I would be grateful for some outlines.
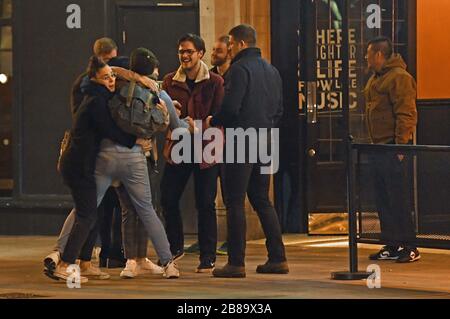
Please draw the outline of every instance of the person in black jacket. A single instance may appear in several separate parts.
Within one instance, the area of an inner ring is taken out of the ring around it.
[[[93,226],[98,228],[101,240],[100,267],[114,268],[124,266],[126,261],[123,253],[121,228],[122,224],[121,217],[121,210],[131,210],[135,208],[125,206],[130,202],[121,195],[127,194],[125,190],[120,190],[115,187],[111,187],[108,191],[98,209],[99,212],[98,225]],[[126,80],[133,80],[153,90],[157,89],[156,81],[152,81],[147,77],[127,69],[130,67],[130,59],[125,56],[117,56],[117,45],[111,38],[100,38],[95,41],[93,48],[94,55],[102,60],[110,66],[113,72],[117,74],[119,78]],[[52,269],[59,263],[61,253],[64,249],[75,218],[75,210],[73,210],[67,218],[62,229],[56,245],[52,253],[44,258],[44,267]],[[90,84],[86,70],[76,79],[71,89],[70,104],[70,110],[73,118],[83,101],[85,94],[82,89],[82,85]],[[101,280],[105,276],[99,276],[91,276]],[[88,254],[88,252],[83,250],[83,254]],[[116,192],[112,191],[114,188]]]
[[[80,106],[74,114],[71,132],[71,141],[66,151],[61,158],[61,174],[65,183],[70,189],[75,205],[76,210],[75,223],[71,231],[60,262],[54,270],[48,271],[47,275],[55,279],[68,279],[67,267],[75,262],[78,257],[81,261],[80,268],[84,267],[83,262],[90,264],[91,255],[82,255],[82,246],[94,246],[97,232],[92,227],[96,220],[97,214],[97,197],[95,173],[97,155],[99,151],[100,143],[104,138],[108,138],[122,145],[131,148],[137,144],[146,149],[149,147],[149,142],[145,140],[136,138],[136,136],[125,133],[118,128],[109,113],[108,102],[115,92],[115,75],[110,67],[97,57],[93,56],[90,60],[88,68],[89,84],[82,88],[85,96]],[[87,278],[81,276],[81,282],[86,282]],[[92,249],[83,249],[83,251],[92,251]]]
[[[254,28],[248,25],[239,25],[229,32],[233,60],[227,76],[224,101],[219,112],[207,119],[207,126],[222,126],[226,129],[247,128],[263,129],[273,129],[281,117],[283,111],[282,102],[282,82],[278,71],[261,57],[261,50],[256,47],[256,32]],[[227,213],[228,263],[222,268],[216,268],[213,272],[214,277],[245,277],[245,254],[246,224],[244,206],[246,193],[261,222],[266,238],[266,245],[268,252],[268,261],[263,265],[259,265],[256,269],[258,273],[288,273],[289,269],[286,258],[284,245],[282,241],[281,230],[277,215],[269,199],[270,175],[261,174],[262,163],[259,158],[255,164],[247,157],[245,163],[237,163],[227,158],[225,174],[225,186],[228,194]],[[258,145],[266,144],[266,149],[270,149],[270,138],[260,136],[258,140]],[[234,146],[227,140],[226,149]],[[245,149],[249,149],[248,141]]]

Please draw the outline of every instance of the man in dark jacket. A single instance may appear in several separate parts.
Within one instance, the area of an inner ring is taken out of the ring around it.
[[[215,201],[217,190],[218,165],[204,161],[202,155],[206,142],[200,150],[202,154],[193,154],[190,163],[184,163],[174,164],[171,157],[172,141],[167,141],[165,148],[165,156],[167,161],[161,183],[161,203],[166,223],[166,229],[172,252],[176,260],[184,255],[184,240],[183,227],[179,203],[186,185],[192,173],[194,174],[195,194],[195,201],[198,214],[198,237],[200,249],[200,263],[195,272],[201,273],[210,272],[214,269],[216,257],[217,233],[217,220],[215,208]],[[202,121],[204,127],[208,116],[217,112],[222,102],[224,93],[223,80],[220,76],[209,71],[208,67],[202,60],[206,50],[204,41],[198,35],[188,34],[179,39],[179,54],[180,66],[178,70],[165,76],[163,84],[163,88],[173,100],[178,101],[181,105],[181,119],[188,116],[195,120]],[[198,163],[193,159],[200,155],[202,160]]]
[[[367,125],[372,143],[379,144],[412,144],[417,122],[416,97],[416,84],[414,79],[406,70],[406,65],[400,55],[393,53],[391,40],[385,37],[378,37],[369,42],[366,56],[369,68],[373,73],[365,88],[366,110]],[[381,239],[386,245],[378,252],[370,256],[370,260],[395,260],[402,263],[411,262],[420,259],[420,254],[415,245],[416,238],[412,216],[411,192],[412,188],[408,176],[412,171],[410,155],[387,153],[377,153],[370,156],[370,160],[374,181],[374,188],[376,201],[381,227]]]
[[[226,129],[240,128],[269,129],[274,128],[281,117],[283,111],[282,102],[282,85],[279,73],[274,67],[261,58],[261,49],[256,47],[256,32],[254,28],[248,25],[239,25],[229,32],[230,36],[231,52],[233,59],[232,64],[227,76],[224,101],[220,111],[207,119],[207,126],[222,126]],[[257,266],[257,273],[288,273],[289,269],[286,258],[284,245],[282,241],[281,230],[277,215],[269,199],[270,175],[262,174],[261,169],[263,165],[259,158],[254,164],[247,157],[245,163],[237,163],[227,158],[225,176],[225,186],[228,194],[227,213],[228,262],[223,268],[214,270],[213,275],[217,277],[245,277],[245,254],[246,224],[244,208],[245,195],[247,194],[252,205],[256,211],[260,220],[267,240],[266,245],[269,255],[268,261],[263,265]],[[263,144],[270,150],[270,139],[258,137],[259,147]],[[227,140],[226,148],[233,147],[231,141]],[[245,150],[250,149],[248,143]]]

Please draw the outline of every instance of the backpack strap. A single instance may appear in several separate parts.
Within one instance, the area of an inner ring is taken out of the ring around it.
[[[135,81],[131,81],[129,85],[127,97],[126,104],[127,107],[131,107],[132,99],[133,99],[134,91],[136,86],[136,82]]]
[[[151,110],[152,106],[151,108],[152,97],[153,99],[153,95],[151,92],[148,96],[145,106],[145,111],[147,111]]]

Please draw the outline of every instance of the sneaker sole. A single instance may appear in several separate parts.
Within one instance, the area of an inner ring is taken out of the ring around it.
[[[213,272],[215,268],[201,269],[197,268],[195,272],[198,273],[211,273]]]
[[[385,261],[394,260],[398,260],[399,257],[384,257],[370,258],[369,256],[369,260],[377,261],[376,260],[382,261],[387,260]]]
[[[397,263],[409,263],[417,261],[421,259],[421,256],[420,255],[414,258],[415,259],[410,259],[406,261],[403,261],[397,260]]]

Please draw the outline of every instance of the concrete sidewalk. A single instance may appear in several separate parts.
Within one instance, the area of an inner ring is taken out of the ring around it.
[[[107,270],[113,277],[106,281],[90,281],[79,289],[68,289],[64,283],[52,281],[42,274],[42,259],[51,249],[55,241],[56,237],[0,237],[0,298],[22,297],[103,299],[118,298],[184,299],[205,298],[221,299],[248,298],[292,299],[315,298],[347,299],[374,298],[450,298],[450,251],[427,250],[421,249],[422,259],[418,262],[410,264],[398,264],[391,262],[378,262],[381,269],[381,289],[369,289],[364,281],[345,282],[330,280],[331,271],[343,271],[348,269],[348,257],[345,237],[308,237],[304,235],[284,235],[291,272],[287,275],[262,275],[255,272],[256,265],[265,262],[266,251],[263,240],[247,242],[247,279],[217,279],[208,274],[196,274],[195,269],[198,263],[198,255],[186,255],[179,263],[181,271],[181,278],[177,280],[167,280],[159,276],[146,275],[132,280],[124,280],[119,277],[120,269]],[[359,245],[360,270],[365,270],[370,263],[366,256],[380,247],[371,245]],[[226,261],[226,257],[220,256],[217,263],[221,267]],[[190,235],[186,244],[191,243],[196,239]],[[151,249],[152,260],[157,259]]]

